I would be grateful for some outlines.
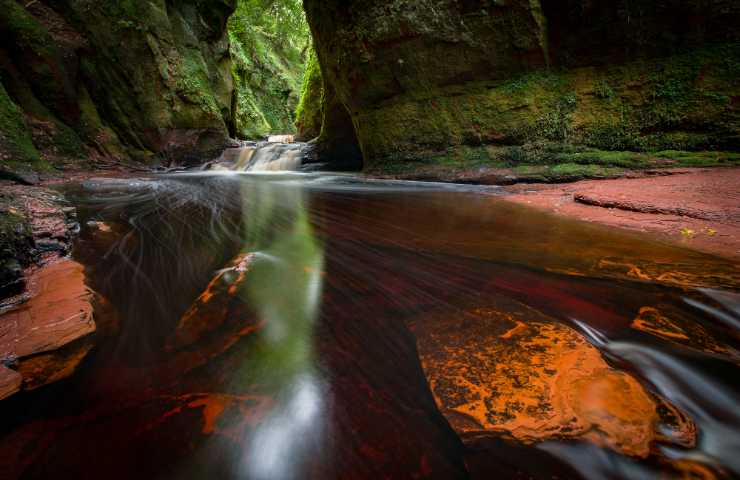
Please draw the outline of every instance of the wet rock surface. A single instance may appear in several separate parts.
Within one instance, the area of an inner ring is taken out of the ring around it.
[[[16,371],[4,366],[0,366],[0,400],[8,397],[18,392],[22,386],[23,376]]]
[[[194,343],[208,333],[219,328],[226,319],[229,305],[228,298],[236,296],[242,286],[249,271],[249,266],[255,255],[246,253],[238,256],[227,266],[216,275],[203,292],[178,322],[171,348],[182,348]]]
[[[286,196],[270,197],[270,181],[243,176],[188,175],[128,183],[95,181],[80,190],[98,198],[121,197],[122,203],[79,202],[79,215],[83,225],[76,256],[89,267],[90,283],[110,300],[103,325],[117,333],[97,340],[95,355],[66,382],[8,399],[0,442],[0,477],[46,479],[51,472],[83,477],[90,472],[105,472],[111,478],[149,477],[290,478],[600,478],[635,478],[634,472],[721,479],[729,455],[714,444],[731,446],[735,435],[717,429],[716,419],[735,426],[735,417],[707,409],[715,400],[676,388],[656,390],[656,379],[690,383],[687,369],[673,362],[658,367],[620,355],[620,348],[638,348],[670,358],[687,353],[708,369],[693,386],[712,389],[730,400],[737,361],[727,329],[687,306],[686,299],[720,309],[692,286],[724,285],[737,290],[727,261],[563,220],[483,195],[396,194],[397,185],[362,191],[348,190],[345,182],[298,199],[294,182],[275,182]],[[76,342],[61,349],[33,356],[27,370],[44,371],[49,353],[75,361]],[[300,204],[300,210],[266,209],[266,198]],[[261,234],[262,246],[243,231],[245,218]],[[264,213],[277,220],[266,227],[258,221]],[[253,187],[259,195],[241,197]]]
[[[18,378],[22,378],[22,389],[30,390],[61,380],[71,375],[93,346],[92,335],[97,328],[93,320],[92,293],[85,284],[84,266],[68,258],[73,240],[79,227],[75,219],[75,209],[64,205],[60,195],[43,187],[15,186],[4,185],[2,189],[4,204],[3,218],[6,225],[12,221],[15,239],[3,240],[4,276],[11,281],[5,284],[0,313],[0,360],[11,369],[3,372],[4,383],[9,393],[15,388]],[[9,274],[8,265],[13,269]]]
[[[57,349],[95,331],[95,325],[92,319],[91,294],[84,284],[84,267],[78,263],[68,259],[60,259],[35,271],[29,276],[27,293],[29,300],[5,313],[0,319],[3,332],[0,342],[0,356],[20,358]]]
[[[500,435],[525,443],[571,438],[586,440],[628,455],[647,457],[654,441],[666,440],[688,448],[694,445],[697,427],[675,408],[652,396],[634,377],[611,368],[603,359],[600,353],[575,331],[533,310],[509,301],[501,301],[497,308],[482,308],[455,314],[448,318],[418,319],[413,326],[423,367],[438,406],[455,430],[470,439],[482,435]],[[670,425],[662,421],[660,411],[664,413]]]

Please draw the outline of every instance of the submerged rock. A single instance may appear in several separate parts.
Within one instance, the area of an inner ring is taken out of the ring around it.
[[[229,300],[240,292],[254,258],[253,254],[244,253],[239,255],[225,268],[218,272],[203,292],[178,322],[173,341],[169,343],[171,348],[178,349],[191,345],[210,332],[217,329],[223,324],[230,309]]]
[[[652,442],[663,441],[683,446],[693,446],[696,436],[696,425],[673,406],[651,394],[630,374],[615,370],[606,363],[599,352],[574,330],[516,302],[501,299],[496,307],[453,313],[448,317],[418,319],[413,325],[422,365],[438,406],[456,432],[471,441],[481,435],[501,436],[527,444],[556,439],[582,439],[627,455],[646,457],[650,454]]]

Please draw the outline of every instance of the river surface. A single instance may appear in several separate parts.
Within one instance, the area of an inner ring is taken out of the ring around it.
[[[500,200],[495,188],[359,180],[348,176],[285,174],[186,174],[127,180],[90,180],[66,191],[78,209],[83,230],[73,255],[85,266],[89,284],[96,292],[97,346],[72,378],[5,402],[0,415],[0,478],[232,478],[236,479],[331,478],[732,478],[740,476],[740,266],[728,260],[656,242],[646,237],[559,218]]]

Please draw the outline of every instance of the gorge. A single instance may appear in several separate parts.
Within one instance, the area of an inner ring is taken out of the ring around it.
[[[441,0],[0,0],[0,478],[474,478],[683,478],[720,479],[740,477],[740,385],[740,32],[740,5],[733,1]]]

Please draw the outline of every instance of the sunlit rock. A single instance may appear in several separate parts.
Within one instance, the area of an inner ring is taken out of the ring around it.
[[[654,441],[666,441],[683,445],[692,445],[696,434],[694,424],[673,407],[652,395],[631,375],[613,369],[604,360],[599,352],[574,330],[522,305],[509,301],[500,301],[495,308],[452,313],[448,316],[418,319],[413,326],[423,367],[438,406],[456,432],[467,435],[498,435],[528,444],[554,439],[582,439],[627,455],[647,457]]]

